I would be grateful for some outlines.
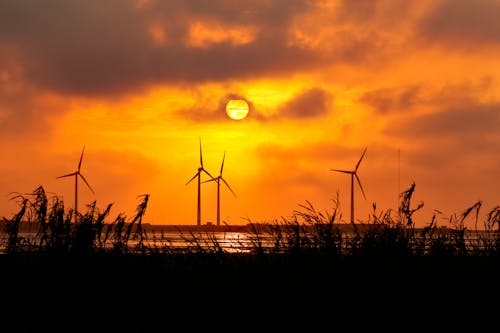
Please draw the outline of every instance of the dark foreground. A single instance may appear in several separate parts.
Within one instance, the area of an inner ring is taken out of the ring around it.
[[[420,327],[424,331],[433,331],[442,327],[446,332],[456,325],[464,330],[468,323],[475,325],[475,332],[482,325],[496,324],[500,292],[499,257],[408,257],[388,258],[348,257],[334,258],[314,256],[277,256],[193,254],[176,256],[102,255],[89,257],[33,255],[0,255],[0,264],[2,304],[0,330],[4,332],[162,332],[221,331],[249,332],[286,331],[371,331],[377,329],[406,332]]]

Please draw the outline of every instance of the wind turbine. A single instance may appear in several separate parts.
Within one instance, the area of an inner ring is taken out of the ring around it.
[[[232,193],[236,198],[236,195],[227,182],[222,176],[225,158],[225,151],[224,153],[219,176],[203,182],[204,183],[208,182],[213,181],[217,182],[217,226],[221,225],[220,224],[220,181],[222,181]]]
[[[92,193],[95,194],[93,190],[85,178],[81,173],[80,171],[84,152],[85,148],[85,146],[83,146],[83,148],[80,159],[78,165],[78,167],[76,171],[68,174],[57,177],[55,178],[60,178],[74,176],[75,178],[75,202],[74,206],[75,214],[75,219],[78,212],[77,206],[78,202],[78,177],[81,177]]]
[[[197,202],[197,225],[200,226],[201,224],[201,173],[203,172],[207,174],[210,178],[214,179],[214,178],[209,172],[204,169],[203,164],[202,153],[201,142],[201,138],[200,140],[199,146],[200,156],[200,167],[199,167],[197,172],[196,173],[186,184],[187,185],[196,178],[197,178],[198,187]]]
[[[361,156],[354,169],[355,170],[347,170],[331,169],[331,171],[346,173],[351,175],[351,223],[354,223],[354,178],[356,178],[364,198],[365,198],[366,201],[366,197],[364,191],[357,173],[358,168],[366,152],[367,148],[365,148]]]

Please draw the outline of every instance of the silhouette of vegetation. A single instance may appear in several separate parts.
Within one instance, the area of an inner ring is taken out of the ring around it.
[[[139,202],[133,217],[129,219],[121,212],[112,220],[110,216],[112,204],[107,205],[101,212],[95,201],[87,205],[87,211],[82,214],[71,209],[65,210],[64,203],[56,196],[49,198],[41,185],[30,194],[15,193],[11,199],[18,201],[20,210],[9,219],[2,219],[1,247],[6,254],[69,254],[83,256],[102,254],[167,255],[180,255],[192,256],[207,255],[222,258],[251,257],[253,261],[266,257],[297,258],[314,256],[324,258],[359,257],[396,257],[491,256],[500,254],[500,206],[494,207],[486,216],[481,229],[479,217],[482,206],[481,200],[459,214],[454,214],[447,219],[447,225],[438,226],[438,218],[441,213],[436,211],[430,222],[423,228],[416,228],[414,216],[423,206],[422,202],[413,207],[412,198],[416,188],[414,182],[400,196],[400,205],[396,215],[390,210],[378,212],[375,203],[368,222],[341,224],[340,203],[335,199],[332,212],[319,212],[309,200],[291,215],[269,223],[255,223],[248,220],[246,234],[236,239],[230,237],[227,227],[222,240],[213,230],[197,234],[191,230],[186,233],[179,231],[175,240],[168,235],[145,229],[143,223],[149,200],[149,193],[138,196]],[[474,228],[468,228],[472,221]]]
[[[7,243],[5,247],[5,253],[9,254],[32,253],[43,253],[89,255],[101,252],[126,253],[131,250],[144,252],[144,233],[142,229],[142,221],[146,211],[149,195],[139,196],[140,200],[135,215],[130,222],[126,222],[126,218],[123,213],[118,214],[114,222],[106,224],[105,220],[110,214],[112,204],[108,205],[102,212],[98,209],[95,201],[88,205],[85,215],[78,213],[71,209],[66,212],[63,202],[56,195],[49,200],[43,187],[38,187],[33,193],[25,195],[17,193],[11,199],[19,201],[20,209],[11,219],[3,218]],[[131,238],[138,241],[134,248],[130,249],[128,243]],[[19,230],[23,226],[23,231]]]

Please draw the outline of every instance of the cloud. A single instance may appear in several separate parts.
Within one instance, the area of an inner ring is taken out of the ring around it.
[[[339,2],[337,14],[343,21],[353,22],[365,22],[373,20],[377,13],[377,2],[369,0],[362,0],[354,1],[344,0]]]
[[[317,87],[315,87],[302,91],[284,104],[279,107],[273,118],[286,118],[303,119],[310,118],[322,115],[328,112],[330,109],[332,97],[328,91]]]
[[[288,77],[292,74],[321,69],[329,64],[336,63],[360,66],[381,66],[381,59],[392,54],[394,45],[390,39],[401,16],[408,16],[414,5],[401,6],[387,1],[374,3],[370,1],[341,1],[338,6],[328,7],[323,1],[293,0],[263,1],[241,1],[237,3],[221,0],[202,2],[196,0],[174,1],[131,1],[111,0],[106,2],[50,0],[43,3],[33,0],[0,3],[0,46],[15,45],[17,52],[14,63],[24,70],[24,79],[39,88],[65,94],[91,96],[135,92],[155,84],[202,83],[237,79],[241,80],[266,77]]]
[[[437,6],[419,23],[418,32],[425,40],[446,45],[452,45],[460,47],[473,48],[484,45],[497,45],[500,41],[500,21],[497,16],[500,11],[500,2],[495,0],[445,0]]]
[[[5,87],[0,83],[0,132],[3,140],[10,140],[22,137],[26,139],[30,140],[36,137],[46,136],[49,127],[48,118],[64,109],[58,99],[50,96],[40,96],[36,97],[36,93],[29,88],[24,87],[18,90],[17,88],[13,90]]]
[[[417,107],[428,106],[441,108],[455,106],[467,105],[475,103],[480,99],[481,95],[489,90],[493,85],[493,78],[489,76],[485,76],[475,82],[471,81],[465,81],[457,83],[449,83],[439,87],[435,87],[429,84],[422,83],[398,87],[382,88],[365,92],[358,99],[358,101],[371,107],[379,114],[407,113]]]
[[[406,110],[412,107],[420,101],[421,86],[416,85],[414,86],[399,88],[384,88],[366,92],[359,99],[359,101],[372,107],[380,114],[387,114],[395,112],[399,112],[402,110]]]
[[[124,92],[157,83],[203,82],[237,78],[259,77],[263,75],[279,75],[316,66],[320,56],[308,50],[288,45],[287,36],[289,24],[297,12],[309,10],[306,1],[265,1],[234,4],[226,1],[211,1],[205,4],[198,1],[179,1],[155,2],[138,7],[124,1],[109,1],[102,3],[83,1],[63,1],[53,0],[42,3],[37,1],[17,2],[1,2],[0,7],[0,45],[15,44],[19,50],[17,65],[25,69],[26,78],[36,86],[64,93],[83,95],[95,95]],[[216,27],[216,31],[231,31],[227,36],[203,41],[203,47],[189,45],[189,37],[193,22],[198,22],[204,27]],[[253,27],[245,36],[247,27]]]
[[[287,101],[276,107],[273,113],[264,115],[257,110],[253,109],[253,118],[258,121],[262,121],[299,120],[314,119],[328,113],[331,109],[333,99],[333,95],[327,90],[317,87],[313,87],[299,92]]]
[[[443,111],[422,116],[416,119],[411,120],[405,128],[406,133],[410,132],[417,135],[430,136],[437,136],[450,135],[460,137],[468,135],[474,135],[479,139],[481,135],[486,135],[490,133],[497,133],[500,123],[500,104],[482,105],[478,104],[449,109]]]
[[[392,123],[386,131],[391,135],[408,140],[414,141],[420,145],[427,144],[435,145],[437,140],[442,142],[447,141],[451,138],[452,145],[461,149],[469,147],[468,151],[488,149],[492,151],[497,150],[500,145],[500,135],[498,131],[500,124],[500,103],[484,104],[475,103],[461,106],[453,107],[436,112],[430,113],[415,117],[409,117],[397,122]]]

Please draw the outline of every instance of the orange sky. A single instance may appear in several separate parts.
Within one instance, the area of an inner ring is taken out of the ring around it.
[[[73,205],[73,180],[55,178],[75,170],[84,144],[86,148],[81,171],[96,193],[80,186],[79,208],[95,200],[100,208],[113,202],[112,217],[122,212],[132,217],[140,194],[151,194],[146,221],[157,224],[196,224],[196,183],[185,184],[196,172],[199,164],[198,145],[201,137],[205,168],[216,177],[225,151],[226,157],[223,175],[238,197],[222,187],[221,216],[225,223],[267,222],[289,216],[308,200],[319,210],[331,212],[338,193],[343,220],[350,220],[350,176],[329,169],[352,169],[366,146],[368,150],[358,170],[367,199],[355,188],[356,220],[367,220],[375,202],[379,211],[396,208],[399,192],[415,181],[414,206],[423,200],[425,207],[414,215],[417,225],[427,225],[435,209],[442,211],[440,224],[446,224],[445,218],[483,200],[483,215],[499,204],[500,172],[500,20],[500,2],[495,0],[325,1],[297,0],[265,1],[91,1],[30,1],[0,2],[0,216],[12,217],[18,205],[10,199],[13,192],[29,193],[41,185],[52,195],[59,195],[70,209]],[[216,185],[210,182],[202,186],[202,223],[216,219]],[[251,107],[248,117],[240,121],[229,119],[223,109],[230,98],[244,98]]]

